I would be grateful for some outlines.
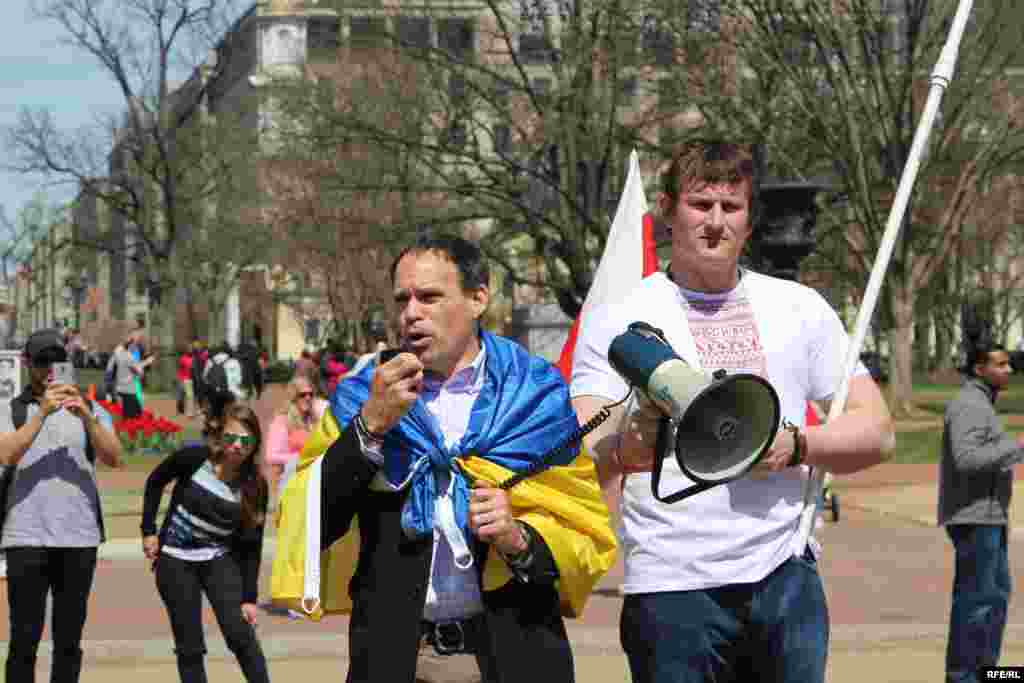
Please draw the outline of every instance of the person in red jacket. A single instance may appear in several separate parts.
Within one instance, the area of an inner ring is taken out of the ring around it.
[[[328,354],[325,366],[327,376],[326,380],[328,396],[332,394],[337,384],[343,375],[348,372],[348,368],[340,359],[340,354],[336,352],[332,352]]]
[[[193,418],[194,412],[194,389],[192,375],[193,356],[190,350],[183,350],[180,354],[177,363],[177,374],[176,372],[178,394],[177,399],[177,414]]]

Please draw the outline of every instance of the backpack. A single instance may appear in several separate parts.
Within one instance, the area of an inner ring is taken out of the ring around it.
[[[239,346],[234,357],[239,361],[242,372],[242,385],[250,393],[254,391],[258,393],[262,391],[262,380],[261,376],[262,372],[259,362],[259,350],[251,344],[246,343]]]
[[[204,383],[206,392],[213,397],[229,395],[233,395],[229,386],[227,372],[224,366],[230,358],[230,356],[224,360],[217,362],[211,359],[210,361],[211,365],[209,371],[205,373]]]
[[[116,398],[116,377],[118,368],[118,364],[115,357],[112,357],[104,373],[104,389],[108,396]]]

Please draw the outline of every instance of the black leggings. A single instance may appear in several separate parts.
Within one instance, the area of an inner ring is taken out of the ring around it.
[[[33,683],[38,646],[43,633],[48,593],[52,592],[52,634],[53,648],[51,680],[63,683],[78,683],[82,660],[81,641],[88,601],[96,566],[97,551],[95,547],[79,548],[15,547],[6,549],[10,636],[9,649],[5,669],[6,682],[11,683]]]
[[[204,661],[206,652],[202,622],[202,595],[205,594],[213,609],[228,648],[235,656],[248,683],[270,683],[265,658],[253,626],[246,622],[241,611],[242,597],[242,580],[238,564],[227,554],[210,561],[185,561],[161,553],[155,567],[157,588],[168,612],[173,632],[178,669],[182,683],[207,683]]]
[[[137,397],[134,393],[130,394],[122,393],[118,395],[121,397],[122,411],[125,418],[132,418],[139,417],[142,412],[142,407]]]

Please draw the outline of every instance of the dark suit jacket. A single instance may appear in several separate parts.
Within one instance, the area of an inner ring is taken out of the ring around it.
[[[377,492],[368,488],[378,468],[363,455],[355,429],[349,425],[327,451],[322,470],[322,547],[327,547],[347,532],[354,517],[358,516],[361,545],[357,568],[349,587],[353,605],[349,635],[350,656],[349,683],[414,683],[421,625],[431,564],[432,538],[409,540],[401,529],[401,512],[407,493]],[[486,683],[553,681],[574,681],[572,655],[560,611],[556,583],[558,574],[551,552],[539,534],[533,533],[534,565],[522,576],[500,588],[483,594],[486,650],[477,657]],[[477,541],[474,545],[475,565],[482,570],[488,547]]]

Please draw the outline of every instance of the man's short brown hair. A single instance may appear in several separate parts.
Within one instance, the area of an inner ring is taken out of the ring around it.
[[[756,195],[758,166],[755,158],[756,154],[754,145],[750,145],[712,141],[691,141],[680,145],[672,151],[671,160],[663,175],[663,191],[674,207],[683,189],[683,182],[688,184],[694,181],[711,184],[722,183],[736,183],[746,180],[750,181],[752,202]]]

